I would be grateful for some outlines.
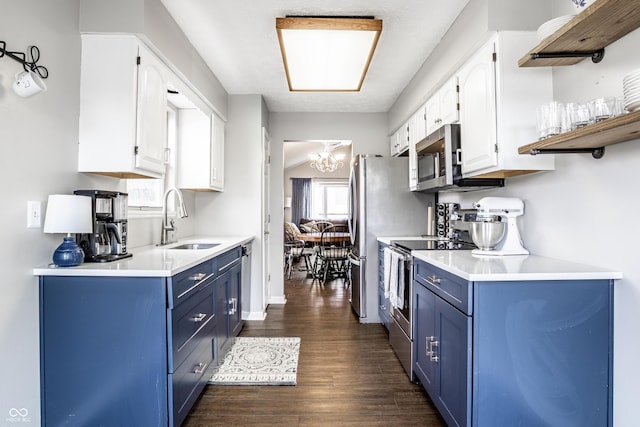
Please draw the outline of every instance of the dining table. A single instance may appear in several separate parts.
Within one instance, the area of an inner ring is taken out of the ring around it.
[[[351,235],[347,232],[328,232],[324,233],[325,237],[328,241],[337,242],[342,242],[349,241]],[[298,236],[300,240],[307,242],[314,243],[320,243],[323,233],[321,232],[311,232],[309,233],[302,233]]]

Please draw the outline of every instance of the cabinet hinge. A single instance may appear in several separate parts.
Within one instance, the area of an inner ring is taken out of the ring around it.
[[[498,146],[496,143],[494,146],[495,153],[498,153]]]
[[[136,63],[138,65],[142,64],[141,63],[141,57],[139,56],[137,56]]]
[[[458,112],[459,110],[460,112],[460,103],[455,104],[458,106],[456,107]]]
[[[492,54],[492,60],[493,62],[497,62],[497,54],[498,53],[494,52]]]
[[[139,153],[139,146],[135,146],[134,149],[134,155],[138,155]]]

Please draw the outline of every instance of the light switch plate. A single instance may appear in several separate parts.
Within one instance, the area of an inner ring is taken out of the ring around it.
[[[41,228],[41,201],[27,201],[27,228]]]

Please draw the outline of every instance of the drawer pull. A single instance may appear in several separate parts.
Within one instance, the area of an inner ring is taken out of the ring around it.
[[[211,274],[207,275],[203,273],[200,273],[189,277],[190,280],[196,280],[197,282],[192,286],[188,289],[181,293],[177,296],[177,299],[179,299],[190,292],[198,286],[199,286],[201,282],[213,276],[213,274]]]
[[[195,366],[194,371],[195,374],[201,374],[206,370],[207,364],[207,363],[202,362]]]
[[[207,316],[207,314],[205,313],[198,313],[193,319],[194,322],[196,323],[204,321],[204,320]]]
[[[427,276],[427,282],[435,286],[439,286],[441,282],[441,278],[438,277],[434,275],[430,276]]]
[[[189,277],[189,280],[195,281],[199,281],[205,278],[206,276],[206,274],[204,273],[197,273],[199,274],[195,274]]]

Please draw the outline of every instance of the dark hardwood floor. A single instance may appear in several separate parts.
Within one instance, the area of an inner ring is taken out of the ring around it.
[[[390,346],[385,328],[380,324],[358,324],[348,301],[349,291],[345,289],[342,279],[336,279],[323,286],[306,278],[306,272],[294,271],[291,280],[285,280],[286,305],[269,305],[266,321],[247,321],[240,336],[299,336],[301,340],[296,386],[207,386],[183,425],[188,426],[388,426],[445,426],[444,422],[421,386],[411,383]]]

